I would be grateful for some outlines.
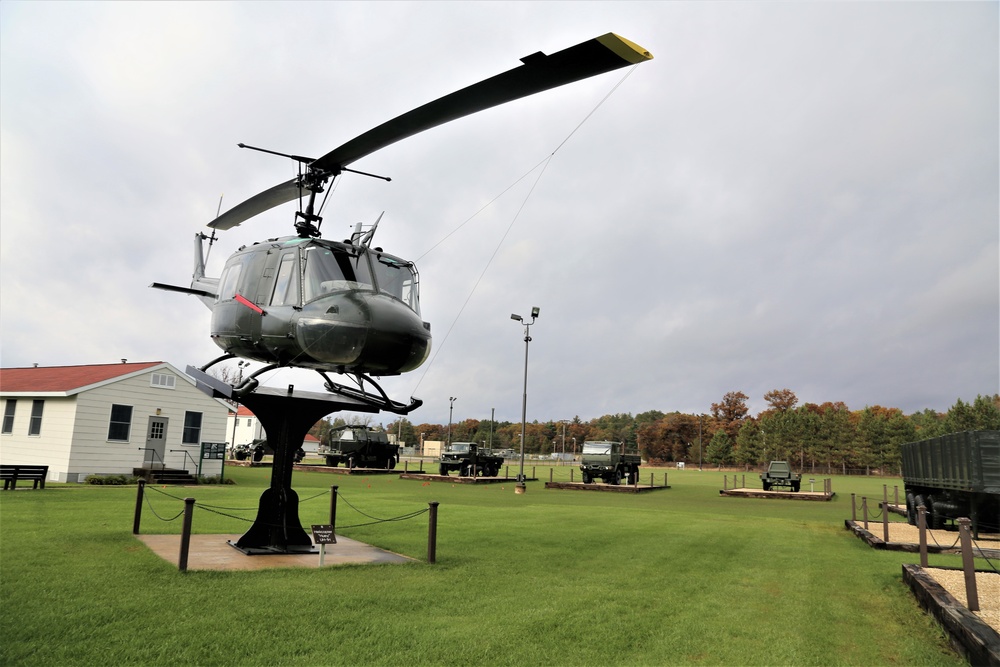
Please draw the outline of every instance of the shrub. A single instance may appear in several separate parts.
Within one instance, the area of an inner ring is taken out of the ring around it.
[[[89,475],[85,478],[84,483],[92,485],[132,485],[137,484],[138,478],[134,476],[127,476],[123,474],[114,474],[112,475]]]

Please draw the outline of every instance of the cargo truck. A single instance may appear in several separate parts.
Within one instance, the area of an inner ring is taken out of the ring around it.
[[[317,448],[317,453],[324,457],[327,466],[335,467],[342,463],[349,468],[365,468],[394,469],[399,459],[399,445],[389,443],[387,435],[383,432],[371,430],[364,427],[347,425],[333,429]]]
[[[908,523],[917,525],[918,506],[926,507],[927,526],[941,529],[948,522],[964,517],[971,519],[974,532],[1000,532],[1000,431],[966,431],[901,445],[901,450]]]
[[[624,480],[629,484],[635,484],[638,479],[639,467],[642,459],[639,454],[625,454],[625,443],[608,441],[587,441],[583,444],[580,470],[581,469],[583,481],[586,485],[592,483],[594,479],[599,478],[607,484],[618,485]]]

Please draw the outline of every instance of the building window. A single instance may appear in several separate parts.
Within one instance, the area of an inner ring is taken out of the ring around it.
[[[14,417],[17,403],[16,399],[6,399],[2,427],[2,433],[7,434],[13,433]]]
[[[41,429],[42,419],[44,404],[44,400],[38,399],[33,400],[32,410],[29,424],[28,435],[40,435]]]
[[[170,374],[153,373],[151,376],[151,386],[156,388],[171,389],[175,388],[176,377]]]
[[[128,441],[130,437],[130,430],[133,406],[113,404],[111,407],[111,412],[108,435],[108,440],[115,441]]]
[[[186,411],[182,440],[183,444],[198,444],[200,441],[200,434],[202,422],[202,413]]]

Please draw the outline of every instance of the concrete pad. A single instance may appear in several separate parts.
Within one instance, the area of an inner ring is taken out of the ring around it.
[[[246,555],[229,544],[238,541],[242,535],[198,535],[190,537],[187,570],[258,570],[280,568],[319,568],[320,554],[278,554]],[[326,544],[323,567],[351,563],[400,563],[419,562],[414,559],[380,549],[352,539],[336,535],[337,544]],[[181,535],[139,535],[135,536],[161,558],[177,566],[179,562]]]

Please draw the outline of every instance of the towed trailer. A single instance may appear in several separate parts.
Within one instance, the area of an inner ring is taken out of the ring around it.
[[[962,517],[970,517],[974,532],[1000,532],[1000,431],[965,431],[902,445],[901,449],[908,521],[912,526],[917,524],[917,507],[925,506],[928,527],[942,529],[947,521],[954,521]]]

